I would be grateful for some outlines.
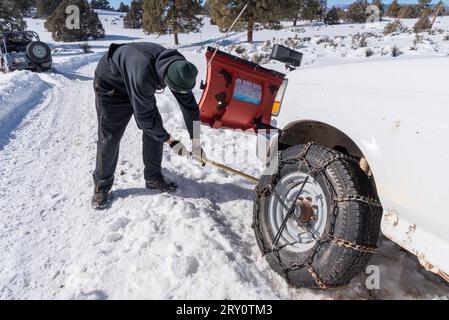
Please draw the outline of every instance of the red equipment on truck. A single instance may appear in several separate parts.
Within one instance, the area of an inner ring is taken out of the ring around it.
[[[270,128],[271,117],[276,108],[276,95],[284,80],[286,74],[264,68],[259,65],[213,48],[209,47],[206,54],[206,58],[208,62],[207,81],[201,85],[204,92],[200,102],[201,122],[213,128],[220,128],[237,129],[245,131],[253,131]],[[302,54],[281,46],[276,45],[271,58],[299,66]],[[299,61],[290,61],[282,60],[281,53],[285,56],[295,54]]]
[[[202,83],[201,87],[204,91],[200,103],[200,119],[202,123],[215,129],[223,128],[254,132],[263,129],[274,129],[270,124],[272,115],[278,114],[284,90],[278,90],[286,83],[285,74],[264,68],[259,65],[210,47],[209,47],[206,54],[208,66],[206,83]],[[286,63],[287,69],[293,69],[301,64],[303,54],[279,45],[275,45],[270,58]],[[206,160],[206,163],[240,176],[257,183],[258,179],[242,172],[211,160]]]

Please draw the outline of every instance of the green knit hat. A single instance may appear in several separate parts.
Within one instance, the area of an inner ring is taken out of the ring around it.
[[[185,60],[178,60],[172,63],[171,63],[167,71],[166,80],[167,85],[173,90],[178,92],[182,92],[191,91],[195,86],[196,82],[196,78],[198,74],[198,69],[191,63]]]

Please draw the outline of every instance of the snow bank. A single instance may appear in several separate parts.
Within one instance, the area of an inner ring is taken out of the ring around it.
[[[41,103],[44,97],[45,90],[49,89],[50,85],[41,79],[37,74],[27,71],[19,71],[0,77],[0,151],[9,140],[10,135],[28,113],[32,109]]]

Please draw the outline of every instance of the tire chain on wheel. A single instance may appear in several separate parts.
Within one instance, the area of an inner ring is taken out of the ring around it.
[[[305,261],[301,263],[297,263],[287,266],[283,263],[280,255],[280,251],[292,243],[288,243],[280,247],[272,246],[267,248],[260,226],[258,214],[255,215],[255,220],[252,226],[258,236],[261,240],[261,249],[263,256],[269,253],[274,253],[275,256],[287,282],[291,282],[288,275],[291,271],[306,268],[318,286],[322,289],[333,289],[339,286],[329,286],[324,283],[314,269],[312,265],[316,255],[324,244],[331,242],[339,246],[360,252],[371,253],[377,252],[377,247],[373,246],[366,246],[355,243],[348,240],[338,238],[334,236],[334,228],[339,208],[338,204],[344,202],[359,201],[375,207],[382,207],[378,200],[358,195],[350,195],[338,197],[332,187],[330,187],[330,182],[324,173],[329,165],[338,160],[342,160],[359,165],[359,161],[352,157],[339,153],[321,163],[320,167],[314,168],[307,162],[306,158],[310,150],[313,146],[318,144],[314,142],[308,142],[297,158],[284,160],[281,159],[281,152],[278,153],[279,163],[277,172],[271,176],[267,186],[263,189],[256,188],[256,199],[255,204],[257,213],[260,212],[260,198],[269,196],[273,193],[281,172],[284,166],[290,164],[305,163],[309,168],[308,175],[314,178],[321,173],[325,182],[333,194],[332,216],[330,232],[318,239],[317,243]]]

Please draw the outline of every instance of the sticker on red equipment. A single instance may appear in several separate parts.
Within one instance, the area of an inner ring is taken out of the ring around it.
[[[262,86],[252,82],[240,79],[237,79],[236,81],[234,93],[232,98],[239,100],[258,105],[261,103],[262,95]]]

